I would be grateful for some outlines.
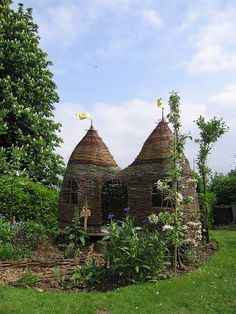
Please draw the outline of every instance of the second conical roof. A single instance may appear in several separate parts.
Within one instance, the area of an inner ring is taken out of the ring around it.
[[[167,123],[163,120],[156,126],[156,127],[147,139],[144,144],[140,152],[134,161],[131,165],[158,163],[164,159],[168,159],[169,157],[170,147],[170,143],[173,138],[173,134]]]

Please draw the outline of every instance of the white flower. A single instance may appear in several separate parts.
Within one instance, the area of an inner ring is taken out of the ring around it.
[[[177,193],[177,202],[180,203],[183,201],[183,195],[181,193]]]
[[[151,214],[148,218],[150,224],[157,224],[159,220],[158,216],[154,214]]]
[[[160,180],[158,180],[156,184],[156,186],[159,191],[163,191],[164,185],[162,181]]]
[[[167,225],[164,225],[162,230],[164,231],[173,230],[174,227],[170,225],[166,224]]]

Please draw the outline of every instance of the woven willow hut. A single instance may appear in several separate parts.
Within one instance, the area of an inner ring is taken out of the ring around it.
[[[167,206],[163,201],[163,195],[156,189],[155,184],[158,179],[162,179],[167,176],[169,164],[169,156],[170,142],[173,138],[173,133],[163,119],[156,127],[145,142],[140,152],[132,164],[121,172],[109,150],[92,125],[83,138],[75,148],[69,160],[63,182],[63,185],[60,196],[60,219],[62,227],[70,223],[72,220],[76,207],[82,208],[87,198],[91,214],[88,220],[89,232],[101,232],[101,226],[106,224],[109,214],[113,213],[119,220],[124,214],[123,208],[129,207],[131,215],[135,218],[136,224],[141,224],[146,217],[152,213],[157,213]],[[185,216],[187,221],[191,220],[193,215],[198,211],[198,203],[195,188],[188,182],[191,177],[191,170],[186,158],[182,170],[183,182],[181,182],[182,194],[192,196],[195,202],[185,207]]]
[[[60,215],[60,222],[62,228],[67,225],[72,221],[76,208],[82,208],[87,201],[92,214],[89,218],[88,223],[90,231],[100,232],[101,225],[106,223],[110,212],[114,211],[122,213],[124,207],[127,207],[127,189],[117,178],[118,174],[120,170],[107,147],[92,125],[86,134],[75,148],[70,157],[66,170],[60,195],[59,205]]]

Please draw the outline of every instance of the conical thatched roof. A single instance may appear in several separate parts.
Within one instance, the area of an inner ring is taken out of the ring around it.
[[[98,134],[98,132],[91,126],[84,137],[82,139],[75,148],[70,157],[68,164],[93,165],[107,167],[118,167],[113,157],[109,151],[106,145]]]
[[[156,127],[147,139],[144,144],[140,152],[133,163],[132,162],[131,166],[135,165],[146,164],[158,163],[162,161],[169,158],[170,143],[173,138],[173,134],[168,125],[163,119]]]

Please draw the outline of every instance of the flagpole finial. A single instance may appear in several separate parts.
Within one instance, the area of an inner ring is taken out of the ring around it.
[[[162,121],[164,121],[164,111],[165,105],[162,99],[163,98],[159,98],[158,100],[157,98],[157,107],[162,109]]]

